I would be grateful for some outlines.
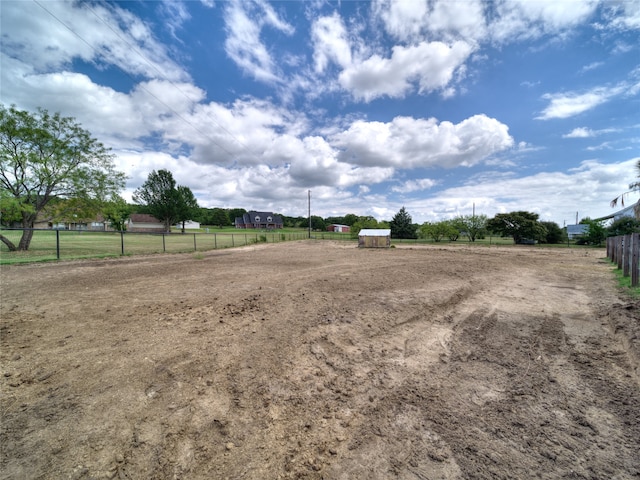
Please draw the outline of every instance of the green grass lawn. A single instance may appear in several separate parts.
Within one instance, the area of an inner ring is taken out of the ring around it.
[[[178,229],[170,234],[155,234],[108,232],[35,230],[28,252],[11,252],[4,243],[0,243],[0,264],[8,264],[63,259],[96,258],[125,255],[164,253],[180,253],[237,247],[262,242],[270,243],[308,238],[305,230],[268,232],[244,230],[235,229],[210,229],[208,234],[204,228],[199,231],[188,231],[183,235]],[[22,232],[18,230],[3,230],[2,234],[15,244],[19,242]]]

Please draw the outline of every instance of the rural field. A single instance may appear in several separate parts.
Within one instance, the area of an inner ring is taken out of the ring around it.
[[[308,240],[186,254],[171,254],[40,264],[1,266],[0,349],[1,479],[511,479],[638,479],[640,468],[640,302],[622,297],[603,249],[406,245],[380,250],[355,248],[354,243]]]

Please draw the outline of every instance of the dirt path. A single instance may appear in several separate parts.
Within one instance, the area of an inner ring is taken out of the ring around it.
[[[328,242],[300,242],[190,255],[168,255],[2,268],[0,370],[1,408],[1,478],[234,479],[308,478],[313,479],[640,478],[640,306],[616,297],[615,282],[602,251],[520,248],[428,247],[375,250]]]

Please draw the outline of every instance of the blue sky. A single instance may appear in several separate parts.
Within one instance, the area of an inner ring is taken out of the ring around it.
[[[191,187],[201,206],[269,210],[292,216],[307,216],[307,192],[311,190],[312,214],[327,217],[354,213],[389,220],[404,205],[416,224],[475,212],[487,215],[525,209],[563,226],[586,216],[596,218],[614,212],[608,203],[636,179],[635,164],[640,156],[640,1],[428,0],[355,2],[239,1],[68,2],[3,0],[0,4],[1,25],[0,102],[33,111],[40,107],[74,117],[115,153],[117,166],[130,177],[123,197],[128,200],[152,170],[170,169],[179,184]]]

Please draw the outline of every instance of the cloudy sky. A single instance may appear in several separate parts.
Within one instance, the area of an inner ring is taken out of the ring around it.
[[[292,216],[307,216],[307,193],[310,189],[312,213],[323,217],[353,213],[389,220],[404,205],[417,224],[475,212],[489,215],[516,210],[530,210],[562,226],[587,216],[594,218],[614,212],[608,203],[637,178],[634,166],[640,155],[640,1],[514,0],[304,1],[213,1],[62,2],[46,0],[1,1],[0,102],[34,112],[39,107],[74,117],[114,152],[118,167],[130,176],[123,196],[128,200],[152,170],[170,169],[179,184],[191,187],[201,206],[269,210]]]

